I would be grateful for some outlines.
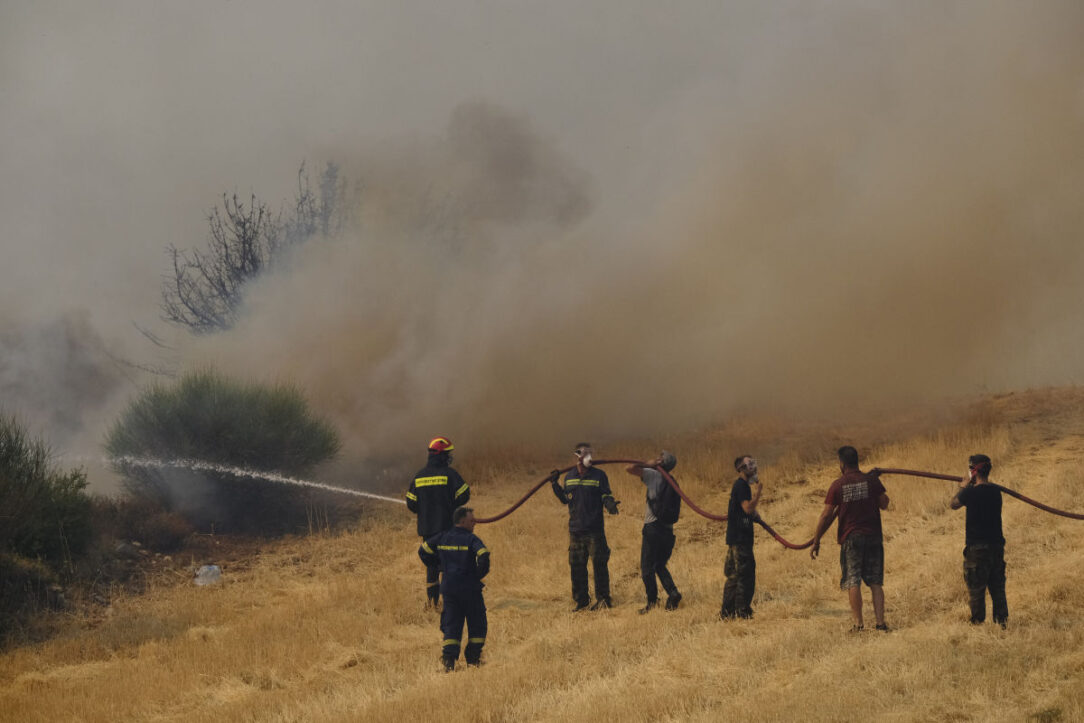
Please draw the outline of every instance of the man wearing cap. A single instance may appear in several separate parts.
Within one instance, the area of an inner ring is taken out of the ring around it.
[[[670,473],[676,465],[676,457],[665,449],[658,457],[644,465],[635,464],[625,467],[628,473],[639,478],[646,487],[646,506],[642,536],[641,559],[641,574],[645,589],[648,604],[638,612],[645,615],[658,605],[658,587],[656,583],[656,575],[667,595],[665,609],[669,611],[677,608],[682,597],[667,568],[667,564],[672,554],[675,542],[673,523],[668,521],[675,518],[677,510],[667,501],[676,498],[676,508],[680,508],[680,500],[658,468]]]
[[[451,673],[459,656],[464,622],[467,626],[468,638],[464,653],[467,666],[478,666],[487,633],[487,616],[482,590],[484,586],[482,579],[488,574],[490,567],[490,554],[484,543],[473,533],[475,522],[472,508],[460,507],[453,512],[454,527],[424,541],[418,551],[419,556],[428,568],[440,567],[444,572],[440,587],[444,600],[440,626],[443,635],[442,660],[445,670]]]
[[[465,505],[470,497],[470,489],[457,471],[450,466],[454,447],[447,437],[437,437],[429,442],[427,465],[416,474],[406,494],[407,507],[417,515],[417,532],[424,540],[450,529],[453,525],[452,515],[457,506]],[[440,591],[439,574],[441,568],[426,566],[427,606],[436,607],[439,602]]]
[[[1005,586],[1006,580],[1004,554],[1005,540],[1002,529],[1002,491],[988,479],[993,464],[987,455],[977,454],[969,457],[969,475],[965,477],[950,504],[953,511],[966,506],[964,562],[964,579],[968,590],[972,624],[982,624],[986,617],[986,590],[990,594],[994,622],[1005,628],[1008,614]]]
[[[753,548],[754,538],[753,521],[758,518],[757,508],[762,494],[762,486],[759,480],[756,460],[750,455],[741,455],[734,460],[734,466],[739,476],[732,486],[729,502],[726,537],[728,549],[724,567],[725,581],[720,616],[724,620],[736,618],[751,618],[753,614],[751,603],[755,590],[755,575],[756,565]]]
[[[558,500],[569,507],[569,531],[570,535],[569,556],[573,599],[576,603],[575,611],[581,611],[590,605],[587,566],[587,560],[591,559],[594,573],[596,598],[592,611],[612,607],[608,570],[609,549],[605,535],[603,509],[612,514],[618,514],[618,504],[612,494],[607,475],[600,468],[592,466],[592,451],[589,443],[579,443],[574,450],[577,460],[576,467],[566,474],[563,487],[559,482],[556,470],[550,479],[553,491]]]

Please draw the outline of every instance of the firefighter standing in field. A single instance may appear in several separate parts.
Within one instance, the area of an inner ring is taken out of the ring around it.
[[[601,469],[592,466],[591,446],[587,443],[580,443],[574,449],[578,464],[565,477],[563,487],[558,481],[558,471],[551,478],[552,489],[559,501],[569,507],[569,530],[570,534],[569,557],[571,573],[572,595],[576,603],[575,611],[581,611],[590,605],[587,566],[588,557],[592,560],[595,580],[596,601],[592,610],[612,607],[608,570],[610,551],[607,544],[604,527],[603,509],[612,514],[618,514],[618,504],[612,495],[607,475]]]
[[[469,487],[456,470],[451,467],[453,445],[447,437],[436,437],[428,444],[428,461],[426,466],[416,474],[406,494],[407,507],[417,515],[417,532],[424,540],[453,528],[453,511],[459,506],[466,504],[470,497]],[[426,575],[427,605],[434,607],[439,603],[440,590],[439,567],[427,566]]]
[[[467,666],[478,666],[487,631],[487,616],[482,590],[484,586],[482,579],[487,575],[490,565],[490,553],[482,541],[473,534],[475,520],[472,508],[460,507],[453,512],[454,527],[424,541],[418,551],[420,559],[431,569],[439,566],[444,572],[440,588],[444,601],[440,625],[443,636],[442,661],[446,671],[452,671],[459,656],[463,627],[466,622],[469,637],[464,651]]]

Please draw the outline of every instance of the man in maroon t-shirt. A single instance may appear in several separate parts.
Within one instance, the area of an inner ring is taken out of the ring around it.
[[[879,477],[860,472],[858,451],[849,445],[837,450],[842,476],[833,482],[826,495],[825,507],[818,521],[810,557],[816,560],[820,547],[820,539],[838,514],[837,538],[840,545],[841,589],[847,590],[854,621],[853,632],[862,631],[863,625],[861,583],[865,582],[871,590],[877,630],[888,631],[884,618],[883,570],[884,562],[883,542],[880,512],[888,507],[889,499]]]

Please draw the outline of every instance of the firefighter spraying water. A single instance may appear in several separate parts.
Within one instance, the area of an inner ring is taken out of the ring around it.
[[[470,497],[470,488],[456,470],[450,466],[454,447],[447,437],[436,437],[429,442],[427,449],[428,455],[427,464],[415,476],[406,494],[406,503],[411,512],[417,514],[417,533],[424,540],[448,530],[453,526],[453,512],[459,506],[466,504]],[[427,604],[434,609],[439,605],[440,591],[440,565],[427,565],[426,570],[426,588]]]

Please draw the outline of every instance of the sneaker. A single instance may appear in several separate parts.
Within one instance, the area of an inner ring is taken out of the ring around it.
[[[638,611],[641,615],[645,614],[649,612],[654,608],[658,606],[658,602],[655,600],[649,600],[644,608],[643,608]]]
[[[602,609],[608,609],[613,607],[612,601],[608,596],[603,598],[599,598],[591,608],[592,611],[596,611]]]
[[[587,609],[591,606],[589,602],[579,602],[573,610],[573,612],[579,612]]]
[[[446,656],[442,656],[442,661],[444,668],[444,672],[453,672],[455,667],[455,659]]]
[[[849,632],[852,633],[859,633],[863,631],[865,626],[861,625],[853,625],[850,630]]]
[[[472,660],[467,660],[465,665],[469,668],[479,668],[482,664],[480,660],[470,661]]]
[[[679,604],[682,599],[682,596],[680,592],[676,592],[676,593],[668,597],[664,608],[668,611],[676,610],[678,608]]]
[[[877,624],[874,628],[878,631],[888,632],[889,630],[888,625],[883,623],[881,624]]]

